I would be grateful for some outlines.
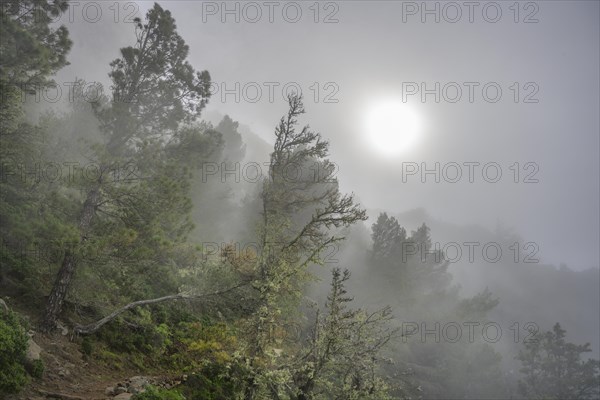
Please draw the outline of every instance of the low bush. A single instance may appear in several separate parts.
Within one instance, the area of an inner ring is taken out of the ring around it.
[[[0,394],[8,394],[18,392],[27,382],[27,376],[24,366],[24,362],[27,349],[28,337],[25,330],[19,320],[18,316],[14,312],[0,312]]]
[[[186,398],[181,395],[177,390],[172,389],[170,390],[158,388],[149,385],[143,393],[137,394],[131,398],[134,400],[185,400]]]

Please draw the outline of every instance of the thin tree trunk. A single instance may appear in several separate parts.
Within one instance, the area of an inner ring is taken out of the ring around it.
[[[76,267],[77,262],[74,255],[71,250],[67,250],[51,292],[48,298],[45,311],[44,319],[41,325],[41,331],[47,333],[56,328],[58,315],[60,314],[70,283]]]
[[[63,260],[52,289],[47,301],[44,317],[40,327],[42,332],[48,333],[55,329],[58,317],[62,309],[63,304],[66,297],[79,260],[77,254],[78,248],[66,250]],[[80,245],[86,240],[96,208],[99,202],[100,196],[99,184],[89,191],[85,200],[79,222],[80,239],[78,245]]]

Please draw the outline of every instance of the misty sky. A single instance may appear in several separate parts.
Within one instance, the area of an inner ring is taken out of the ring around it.
[[[274,1],[273,22],[269,21],[269,8],[258,1],[263,17],[257,18],[256,10],[237,2],[226,2],[229,8],[239,7],[239,23],[233,14],[222,15],[223,2],[164,1],[159,4],[173,12],[180,34],[190,46],[190,61],[197,70],[208,69],[216,85],[233,89],[240,82],[239,103],[231,93],[223,99],[220,92],[214,93],[205,114],[228,114],[271,144],[274,126],[286,110],[281,88],[288,83],[299,83],[305,96],[306,122],[331,142],[331,158],[339,167],[338,177],[343,191],[353,191],[368,209],[382,209],[397,213],[423,206],[433,217],[456,224],[479,224],[493,230],[497,223],[514,227],[526,240],[538,243],[542,261],[558,265],[563,261],[576,270],[599,265],[599,215],[600,3],[595,1],[555,1],[520,3],[517,17],[511,2],[500,2],[501,17],[494,23],[496,9],[479,1],[473,11],[473,22],[469,22],[469,9],[461,5],[462,16],[458,18],[454,6],[439,2],[440,22],[436,23],[434,14],[421,15],[421,2],[367,1],[321,2],[316,16],[314,2],[297,2],[303,15],[294,23],[296,7]],[[57,82],[73,81],[74,77],[108,83],[109,62],[118,56],[118,48],[133,44],[133,25],[122,21],[133,10],[141,17],[153,2],[123,3],[115,24],[111,2],[99,2],[103,15],[95,24],[82,19],[83,1],[73,14],[73,23],[64,15],[61,21],[71,32],[74,45],[69,58],[71,65],[60,71]],[[402,99],[403,93],[422,124],[414,146],[391,156],[377,151],[365,125],[367,110],[385,99]],[[436,161],[442,167],[461,164],[463,176],[457,183],[449,183],[440,173],[440,184],[429,174],[424,184],[420,174],[405,176],[409,164],[434,168]],[[435,103],[435,93],[427,95],[423,103],[420,93],[408,96],[405,90],[411,82],[434,90],[436,82],[440,83],[440,103]],[[497,162],[503,174],[498,183],[488,183],[482,176],[482,165]],[[441,88],[452,81],[462,88],[462,96],[455,104],[447,100],[455,96],[451,85],[444,95]],[[470,184],[464,162],[479,162]],[[524,183],[525,176],[537,169],[537,183]],[[493,104],[493,88],[501,87],[502,97]],[[464,82],[474,82],[473,102],[469,102],[469,89]],[[519,162],[519,183],[514,183],[514,162]],[[491,83],[492,87],[487,101],[481,87]],[[269,99],[269,84],[274,88],[274,100]],[[257,85],[263,89],[259,98],[254,89]],[[427,2],[432,10],[437,3]],[[538,23],[523,23],[534,18]],[[525,98],[539,102],[524,103]]]

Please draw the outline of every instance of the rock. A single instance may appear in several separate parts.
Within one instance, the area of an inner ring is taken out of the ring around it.
[[[56,325],[58,330],[60,330],[62,336],[66,336],[67,335],[69,331],[67,327],[63,325],[60,321],[59,322],[58,320]]]
[[[128,391],[127,388],[124,387],[119,385],[115,389],[114,387],[113,393],[114,395],[118,395],[124,393],[126,393]]]
[[[113,396],[115,393],[115,388],[113,387],[107,387],[105,390],[105,395],[109,396]]]
[[[129,392],[134,393],[139,393],[143,391],[150,383],[148,378],[140,376],[135,376],[131,378],[130,377],[128,387],[129,385]]]
[[[134,395],[130,393],[122,393],[114,397],[115,400],[129,400]]]
[[[28,361],[33,361],[40,360],[41,347],[36,343],[34,342],[32,338],[28,338],[28,347],[26,357]]]
[[[6,303],[3,299],[0,299],[0,312],[4,313],[8,313],[10,310]]]

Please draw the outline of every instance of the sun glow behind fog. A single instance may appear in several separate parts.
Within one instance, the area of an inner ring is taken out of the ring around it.
[[[387,99],[372,102],[368,108],[364,120],[364,127],[366,134],[365,140],[372,149],[381,155],[386,156],[393,156],[405,153],[416,145],[422,133],[422,120],[420,116],[414,108],[398,99]]]

